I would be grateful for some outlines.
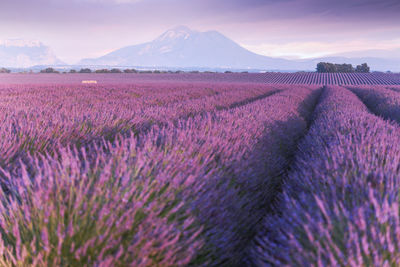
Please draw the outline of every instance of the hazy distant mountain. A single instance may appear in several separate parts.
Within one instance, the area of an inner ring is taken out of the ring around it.
[[[196,68],[243,69],[276,70],[287,71],[294,70],[314,71],[318,62],[325,61],[336,63],[349,63],[356,65],[366,62],[371,66],[371,70],[376,71],[400,71],[400,50],[396,51],[374,50],[344,53],[340,55],[310,59],[298,60],[293,60],[269,57],[256,54],[242,47],[220,33],[215,31],[200,32],[192,30],[184,26],[179,26],[166,32],[154,40],[147,43],[125,47],[98,58],[80,60],[79,64],[89,66],[136,66],[147,67]],[[399,55],[398,59],[393,57],[394,54]]]
[[[400,48],[396,48],[398,49],[390,49],[386,50],[382,49],[374,49],[358,51],[355,51],[340,53],[333,54],[330,56],[335,57],[358,58],[374,58],[391,59],[395,59],[399,60],[400,58]]]
[[[354,51],[334,54],[327,57],[316,59],[312,62],[319,60],[327,61],[335,63],[350,63],[355,65],[367,62],[373,71],[385,71],[389,70],[393,71],[400,72],[400,49],[393,49],[389,50],[379,49],[369,49],[371,50]]]
[[[192,30],[184,26],[180,26],[167,31],[153,41],[147,43],[125,47],[98,58],[81,60],[76,67],[87,66],[94,68],[104,67],[109,68],[114,66],[173,69],[225,70],[223,69],[244,70],[302,71],[314,71],[318,62],[349,63],[356,65],[367,62],[372,71],[393,71],[400,72],[400,49],[394,50],[371,50],[348,52],[325,57],[301,60],[276,58],[259,55],[244,48],[220,33],[213,31],[201,32]],[[0,41],[0,67],[19,68],[28,68],[35,66],[40,69],[49,66],[69,67],[59,60],[49,47],[38,41],[19,40],[12,40]]]
[[[294,62],[289,60],[258,55],[245,49],[223,35],[215,31],[201,32],[195,31],[183,26],[179,26],[166,32],[151,42],[125,47],[98,58],[92,59],[85,59],[80,62],[81,65],[130,66],[165,67],[181,67],[218,68],[249,69],[288,70],[303,69],[307,65],[302,62]]]
[[[36,65],[54,65],[65,64],[58,59],[49,47],[45,45],[38,41],[25,40],[19,39],[14,40],[10,40],[0,41],[0,67],[22,68],[30,67]]]

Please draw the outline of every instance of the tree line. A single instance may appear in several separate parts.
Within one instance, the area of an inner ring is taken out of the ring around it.
[[[79,70],[72,69],[67,72],[68,71],[64,71],[61,73],[137,73],[144,74],[148,73],[151,74],[151,73],[155,74],[176,73],[217,73],[219,72],[207,71],[186,71],[178,70],[174,71],[168,70],[169,71],[163,70],[144,70],[128,69],[124,69],[124,70],[116,68],[110,69],[100,69],[94,70],[87,68],[83,68]],[[51,67],[48,67],[48,68],[41,70],[40,73],[60,73],[62,72],[58,70]],[[223,73],[235,73],[231,71],[230,71],[226,71]],[[248,73],[248,71],[243,71],[240,73]]]
[[[171,73],[173,72],[171,71],[165,71],[153,70],[155,71],[147,70],[141,71],[134,69],[126,69],[122,70],[117,68],[109,69],[104,69],[92,70],[88,68],[83,68],[79,70],[72,69],[67,73]],[[40,71],[40,73],[59,73],[61,72],[53,68],[49,67]],[[172,73],[180,73],[182,71],[176,71]],[[66,73],[68,72],[64,72],[62,73]]]
[[[0,73],[10,73],[11,71],[11,70],[4,68],[0,68]]]
[[[370,67],[365,63],[358,65],[354,68],[351,64],[337,64],[325,62],[321,62],[317,64],[317,72],[320,73],[370,73]],[[167,71],[153,70],[155,71],[149,70],[141,71],[134,69],[126,69],[122,70],[117,68],[109,69],[104,69],[92,70],[88,68],[83,68],[79,70],[71,69],[68,73],[182,73],[185,71]],[[49,67],[40,71],[40,73],[59,73],[61,72],[53,68]],[[10,73],[11,70],[4,68],[0,68],[0,73]],[[200,71],[191,71],[188,73],[200,73]],[[214,73],[216,72],[206,71],[203,73]],[[225,73],[234,73],[231,71],[225,71]],[[244,73],[249,73],[247,72],[241,72]],[[66,71],[62,73],[67,73]]]
[[[321,62],[317,64],[317,72],[320,73],[370,73],[370,67],[365,63],[358,65],[354,68],[351,64],[337,64],[325,62]]]

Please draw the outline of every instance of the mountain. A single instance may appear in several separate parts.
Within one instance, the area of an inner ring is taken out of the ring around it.
[[[396,48],[398,49],[386,49],[388,50],[380,49],[373,49],[357,51],[346,52],[334,54],[330,55],[333,57],[337,57],[356,58],[372,58],[391,59],[395,59],[399,60],[400,58],[400,48]]]
[[[326,57],[298,60],[277,58],[259,55],[244,48],[220,33],[216,31],[201,32],[192,30],[184,26],[179,26],[167,31],[153,41],[142,44],[124,47],[101,57],[81,60],[76,67],[109,68],[113,66],[143,68],[177,69],[188,70],[192,69],[203,70],[225,70],[276,71],[314,71],[318,62],[349,63],[356,65],[367,62],[372,71],[393,71],[400,72],[400,49],[388,50],[373,50],[357,51],[332,55]],[[40,69],[50,66],[69,68],[66,64],[59,60],[49,47],[38,41],[15,39],[11,40],[0,41],[0,67],[15,68],[30,68],[34,66]]]
[[[65,64],[57,58],[50,48],[39,41],[33,40],[12,39],[14,40],[8,40],[0,41],[0,67],[21,68],[25,68],[30,67],[36,65],[56,65]]]
[[[395,49],[390,49],[386,50],[382,49],[374,49],[348,52],[333,54],[329,56],[315,60],[320,60],[327,61],[335,63],[342,63],[346,62],[355,65],[366,63],[370,66],[372,71],[385,71],[392,70],[390,71],[400,72],[400,48]]]
[[[302,69],[307,65],[302,62],[296,62],[284,59],[270,57],[259,55],[247,50],[228,38],[216,31],[201,32],[192,30],[184,26],[180,26],[167,31],[153,41],[147,43],[125,47],[98,58],[81,60],[79,64],[89,66],[132,66],[157,67],[190,68],[190,67],[207,68],[246,69],[291,70]]]

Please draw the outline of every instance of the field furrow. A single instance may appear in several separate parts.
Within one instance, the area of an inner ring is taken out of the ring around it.
[[[124,100],[124,92],[114,97],[115,99],[109,99],[109,94],[114,94],[107,91],[89,90],[81,95],[71,91],[66,92],[45,87],[38,91],[28,89],[29,93],[35,96],[30,98],[28,93],[22,92],[28,96],[11,96],[1,101],[0,109],[3,111],[0,115],[1,156],[0,161],[4,167],[22,154],[49,151],[58,143],[65,145],[71,144],[84,145],[99,139],[113,140],[116,135],[133,132],[138,134],[149,129],[154,125],[165,125],[181,118],[187,118],[203,112],[213,112],[218,109],[225,109],[248,103],[267,96],[285,88],[285,86],[249,85],[228,85],[216,86],[217,89],[209,89],[205,91],[215,90],[216,93],[193,99],[188,99],[158,106],[144,104],[134,98]]]
[[[396,121],[400,123],[400,92],[387,89],[383,87],[349,87],[365,104],[372,112],[387,119]]]
[[[281,199],[281,205],[276,208],[276,215],[265,219],[264,226],[253,245],[252,257],[255,266],[396,266],[400,264],[400,227],[399,200],[400,154],[400,129],[398,125],[384,120],[368,112],[367,107],[349,90],[339,87],[329,87],[324,90],[321,101],[316,108],[313,124],[305,138],[301,141],[294,165],[285,182]]]

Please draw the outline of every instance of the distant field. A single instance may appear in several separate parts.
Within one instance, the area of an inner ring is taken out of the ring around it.
[[[400,264],[400,216],[399,212],[400,160],[400,84],[400,75],[378,74],[327,75],[318,74],[9,74],[0,76],[0,266],[286,266],[395,266]],[[336,82],[342,86],[322,85]]]
[[[177,74],[0,74],[0,84],[38,84],[42,83],[47,84],[61,84],[82,83],[82,81],[95,80],[99,83],[103,84],[118,83],[133,83],[142,81],[161,82],[238,82],[257,83],[280,84],[302,84],[325,85],[360,85],[364,84],[371,85],[400,85],[400,74],[381,74],[371,73],[369,74],[361,73],[268,73],[196,73],[181,73]]]

